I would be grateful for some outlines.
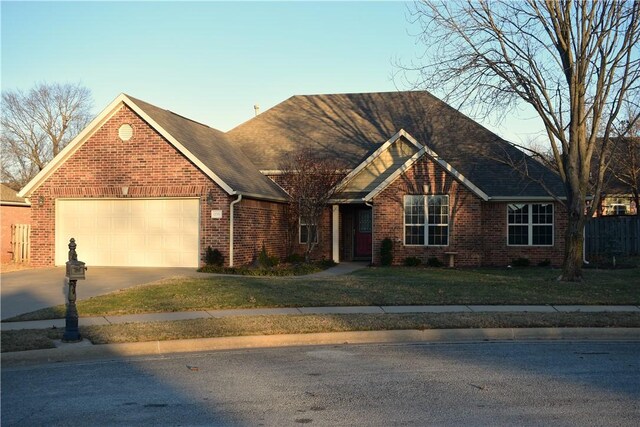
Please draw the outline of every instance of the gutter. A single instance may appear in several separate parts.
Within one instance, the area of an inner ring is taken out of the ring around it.
[[[238,194],[238,198],[230,203],[230,217],[229,244],[229,267],[234,267],[234,205],[242,200],[242,194]]]

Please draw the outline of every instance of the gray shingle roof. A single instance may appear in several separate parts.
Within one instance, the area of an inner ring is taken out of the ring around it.
[[[21,204],[28,205],[25,199],[17,196],[17,192],[8,186],[4,184],[0,184],[0,202],[14,204]]]
[[[260,173],[258,169],[241,150],[231,144],[226,135],[222,132],[169,111],[127,95],[135,104],[194,155],[233,190],[241,194],[277,200],[286,200],[287,196],[285,192],[271,180]]]
[[[549,193],[536,181],[541,180],[556,195],[564,195],[562,183],[556,174],[482,126],[425,91],[294,96],[226,133],[261,170],[279,169],[286,155],[299,147],[313,150],[320,156],[340,158],[353,168],[397,131],[404,129],[420,143],[426,145],[491,197],[546,197]],[[521,172],[528,171],[528,178]]]

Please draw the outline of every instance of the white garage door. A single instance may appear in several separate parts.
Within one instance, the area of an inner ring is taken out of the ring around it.
[[[199,263],[199,199],[83,199],[81,200],[56,200],[56,265],[63,265],[68,259],[68,245],[70,237],[76,238],[78,258],[89,266],[197,267]]]

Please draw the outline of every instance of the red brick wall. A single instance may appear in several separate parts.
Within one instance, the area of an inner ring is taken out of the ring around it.
[[[529,259],[532,265],[536,265],[540,262],[549,259],[553,266],[562,266],[564,251],[565,233],[567,225],[567,218],[566,211],[562,205],[554,202],[554,246],[507,246],[507,209],[508,203],[483,203],[482,210],[484,253],[483,265],[492,266],[502,266],[509,265],[514,259],[523,258]]]
[[[315,260],[328,259],[332,259],[332,228],[331,207],[324,210],[320,221],[319,228],[318,244],[315,247],[310,257]],[[294,253],[302,255],[306,252],[306,243],[300,244],[299,227],[297,222],[296,227],[295,235],[291,236],[293,243],[292,245]],[[283,175],[266,175],[284,189],[287,191],[290,187]],[[285,239],[287,238],[285,232]]]
[[[259,253],[262,249],[263,245],[270,256],[276,256],[282,259],[287,255],[286,218],[286,204],[244,199],[234,206],[234,265],[250,264],[257,259]]]
[[[566,223],[566,216],[558,205],[554,206],[555,232],[553,247],[507,247],[507,203],[499,203],[485,202],[452,177],[449,173],[428,158],[424,157],[397,179],[373,200],[373,263],[379,263],[381,241],[386,238],[391,238],[393,242],[393,264],[403,264],[405,257],[417,257],[424,262],[434,256],[444,263],[448,262],[446,252],[456,252],[455,266],[505,265],[510,264],[513,259],[521,257],[528,258],[533,265],[545,259],[550,259],[553,265],[560,265],[562,261]],[[429,185],[429,194],[438,194],[449,195],[450,214],[449,225],[449,245],[441,247],[437,246],[404,246],[404,214],[403,195],[424,194],[423,185]]]
[[[1,243],[0,247],[1,253],[0,261],[3,263],[11,262],[13,258],[11,243],[11,225],[16,224],[31,224],[31,209],[27,206],[0,206],[1,238]]]
[[[200,248],[201,260],[207,245],[219,249],[228,261],[229,237],[229,203],[234,199],[212,181],[129,108],[125,107],[117,112],[97,131],[58,169],[32,194],[32,264],[39,266],[53,265],[55,246],[55,198],[124,198],[120,187],[129,186],[127,198],[188,197],[199,197],[201,214]],[[124,122],[134,127],[134,137],[125,143],[117,137],[118,128]],[[211,209],[222,209],[222,219],[211,219]],[[39,201],[42,196],[42,206]]]
[[[389,238],[393,240],[393,264],[403,264],[405,257],[416,257],[426,262],[428,258],[435,257],[444,263],[446,259],[445,252],[457,252],[456,266],[477,266],[482,264],[481,238],[478,234],[481,229],[481,200],[457,181],[453,179],[449,173],[425,157],[424,157],[397,179],[373,200],[373,263],[380,263],[380,248],[382,239]],[[417,195],[424,194],[423,185],[429,185],[429,194],[449,195],[450,214],[449,225],[449,246],[404,246],[404,195]]]

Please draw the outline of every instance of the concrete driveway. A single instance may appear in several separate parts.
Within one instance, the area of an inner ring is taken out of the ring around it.
[[[65,283],[65,267],[51,267],[53,268],[33,269],[0,274],[1,306],[0,318],[4,319],[43,308],[64,303],[66,298]],[[179,276],[206,277],[211,275],[199,273],[193,268],[162,268],[88,267],[86,280],[78,281],[77,290],[78,300],[87,299],[91,297],[159,280],[165,278]]]

